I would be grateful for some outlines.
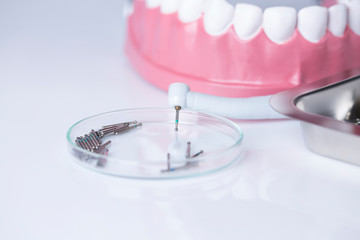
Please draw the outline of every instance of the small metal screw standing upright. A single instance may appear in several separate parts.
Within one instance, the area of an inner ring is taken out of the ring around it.
[[[167,169],[170,170],[171,168],[170,157],[170,153],[167,153]]]
[[[191,146],[191,142],[187,142],[186,156],[184,157],[189,158],[190,156]]]

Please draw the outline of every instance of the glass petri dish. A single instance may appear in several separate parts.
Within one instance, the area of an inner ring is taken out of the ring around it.
[[[76,162],[89,169],[98,172],[123,177],[149,179],[166,179],[198,176],[217,171],[229,166],[242,158],[243,131],[234,123],[228,119],[211,114],[188,110],[180,110],[179,130],[175,133],[175,110],[166,108],[143,108],[141,109],[128,109],[104,113],[86,118],[72,125],[67,133],[67,139],[70,150]],[[124,133],[105,136],[101,141],[104,143],[110,140],[111,144],[107,146],[108,151],[106,155],[88,151],[78,146],[75,142],[76,138],[88,134],[93,129],[98,130],[107,125],[136,121],[142,125]]]

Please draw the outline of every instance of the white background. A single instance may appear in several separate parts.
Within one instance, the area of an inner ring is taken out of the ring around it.
[[[355,166],[319,156],[308,151],[304,145],[299,122],[294,120],[280,121],[236,121],[244,131],[245,156],[239,164],[229,169],[207,176],[183,180],[151,181],[124,179],[93,173],[75,164],[68,150],[65,135],[69,127],[82,118],[99,113],[121,108],[167,106],[167,94],[144,81],[131,67],[124,56],[122,48],[122,18],[121,1],[109,0],[42,0],[18,0],[0,1],[0,150],[0,239],[55,239],[243,239],[360,239],[360,168]]]

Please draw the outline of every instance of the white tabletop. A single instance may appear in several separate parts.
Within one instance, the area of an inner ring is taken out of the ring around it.
[[[360,239],[360,168],[349,164],[319,156],[307,150],[303,141],[299,122],[294,120],[272,121],[236,121],[244,132],[245,156],[237,166],[210,175],[182,180],[149,181],[118,178],[92,172],[76,164],[68,151],[65,135],[69,127],[82,118],[106,111],[136,107],[167,107],[167,94],[144,81],[132,68],[122,52],[121,1],[109,0],[17,1],[0,2],[0,105],[1,147],[2,155],[0,161],[0,239],[70,240],[75,239],[296,239]]]

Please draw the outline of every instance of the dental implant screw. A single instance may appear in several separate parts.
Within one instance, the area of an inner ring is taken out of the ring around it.
[[[175,106],[176,113],[175,122],[175,129],[176,133],[178,130],[179,116],[179,111],[181,110],[181,106]]]

